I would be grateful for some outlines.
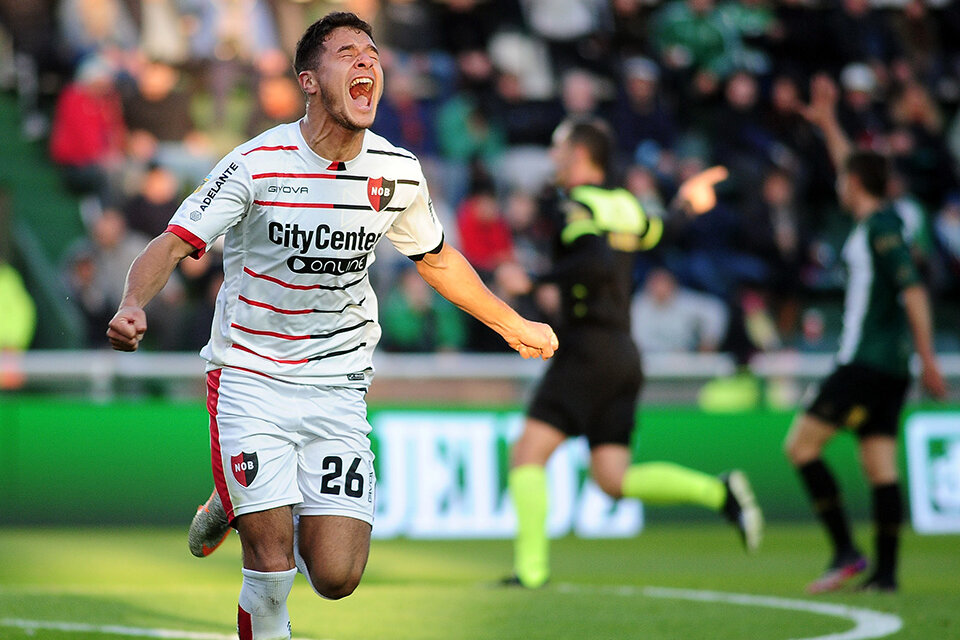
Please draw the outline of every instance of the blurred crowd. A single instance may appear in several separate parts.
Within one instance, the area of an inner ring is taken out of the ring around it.
[[[76,193],[86,233],[62,258],[63,278],[89,323],[88,345],[104,348],[103,327],[116,308],[126,267],[222,155],[247,138],[302,115],[303,99],[290,66],[295,43],[308,24],[331,10],[352,10],[373,24],[387,80],[374,131],[420,157],[449,240],[460,248],[494,290],[529,314],[549,320],[558,303],[547,289],[525,296],[526,281],[549,269],[551,239],[540,210],[552,171],[548,149],[553,129],[565,117],[594,115],[609,121],[617,135],[616,180],[636,195],[649,215],[669,217],[676,188],[688,176],[717,163],[731,170],[715,208],[683,225],[680,235],[638,261],[634,307],[637,339],[646,351],[731,351],[743,358],[760,349],[830,350],[830,321],[823,311],[843,288],[839,249],[850,223],[836,203],[833,171],[821,140],[801,114],[810,79],[817,72],[830,73],[842,87],[841,120],[851,140],[889,155],[895,172],[890,194],[936,301],[956,305],[960,286],[960,3],[940,0],[499,0],[0,0],[0,76],[18,98],[24,138],[43,141],[67,188]],[[381,297],[385,348],[393,351],[496,350],[502,346],[433,295],[398,252],[383,247],[371,272]],[[196,349],[205,338],[221,278],[216,251],[199,261],[187,260],[150,311],[156,349]]]

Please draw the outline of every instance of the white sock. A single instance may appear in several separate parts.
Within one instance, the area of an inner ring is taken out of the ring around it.
[[[291,639],[290,622],[286,602],[289,593],[292,587],[297,570],[293,569],[279,572],[260,572],[242,568],[243,582],[239,597],[238,630],[240,640],[287,640]]]

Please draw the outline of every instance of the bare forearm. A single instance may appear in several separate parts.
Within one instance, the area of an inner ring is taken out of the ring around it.
[[[821,130],[823,134],[825,143],[833,165],[838,172],[844,169],[847,159],[852,151],[852,146],[835,116],[825,120],[821,125]]]
[[[922,361],[926,363],[933,361],[934,355],[932,343],[933,343],[932,316],[927,295],[922,286],[916,285],[904,290],[902,295],[908,320],[913,336],[915,348]]]
[[[473,268],[460,252],[446,244],[438,255],[427,254],[417,265],[418,272],[438,293],[464,311],[473,316],[501,335],[514,331],[521,320],[520,316],[508,305],[490,291],[481,280]]]
[[[143,308],[163,289],[173,271],[181,260],[193,250],[191,246],[169,233],[164,233],[152,241],[132,263],[127,273],[121,307],[131,306]]]

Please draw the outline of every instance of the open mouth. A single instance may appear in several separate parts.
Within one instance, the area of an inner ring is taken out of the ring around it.
[[[370,108],[372,105],[374,82],[371,77],[357,77],[350,83],[349,90],[350,96],[356,106],[362,108]]]

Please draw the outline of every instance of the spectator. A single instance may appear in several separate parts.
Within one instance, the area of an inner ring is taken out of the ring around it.
[[[617,142],[621,155],[626,158],[633,158],[639,144],[643,141],[652,140],[662,149],[671,149],[675,144],[677,136],[677,126],[674,114],[674,107],[659,88],[660,69],[655,62],[646,57],[633,57],[626,60],[623,65],[623,81],[621,91],[616,104],[614,122],[617,133]]]
[[[405,265],[394,286],[384,302],[381,312],[381,322],[384,328],[381,346],[388,352],[431,352],[460,350],[465,344],[466,336],[462,317],[455,307],[440,298],[418,275],[415,269]]]
[[[64,49],[63,53],[68,63],[75,64],[90,56],[103,55],[116,64],[124,62],[127,57],[139,47],[139,36],[135,24],[123,0],[62,0],[58,10],[59,31]]]
[[[74,82],[67,86],[58,98],[52,125],[50,140],[51,157],[61,168],[65,181],[69,188],[81,194],[95,194],[105,206],[111,204],[119,190],[119,176],[122,166],[126,131],[120,98],[114,84],[114,69],[104,58],[95,56],[84,61],[78,68]]]
[[[864,61],[876,71],[884,68],[902,54],[901,49],[883,14],[871,6],[870,0],[841,0],[828,16],[829,49],[835,61],[841,63],[853,61]]]
[[[209,137],[197,130],[191,112],[191,96],[185,88],[181,72],[169,64],[158,62],[148,62],[137,73],[135,89],[124,98],[124,118],[132,136],[141,138],[140,143],[146,146],[142,154],[173,171],[180,180],[191,183],[200,181],[215,161]]]
[[[890,110],[893,129],[888,138],[889,149],[895,166],[903,175],[910,190],[928,207],[932,208],[941,205],[947,193],[957,188],[955,164],[944,141],[942,116],[928,91],[916,81],[910,81],[901,90],[891,103]]]
[[[461,241],[460,250],[485,281],[490,281],[496,268],[502,263],[513,260],[514,252],[510,227],[504,218],[497,201],[493,184],[489,177],[481,175],[474,178],[474,184],[468,197],[460,206],[457,215],[457,223]]]
[[[853,62],[843,68],[840,78],[843,93],[838,115],[842,127],[855,145],[866,148],[881,146],[883,137],[889,130],[889,123],[885,114],[875,102],[875,96],[879,88],[876,74],[867,64],[860,62]]]
[[[717,350],[725,335],[728,319],[728,312],[723,302],[715,297],[680,287],[672,274],[667,269],[657,268],[649,273],[641,292],[634,297],[631,306],[633,336],[643,353],[699,352],[712,352]]]
[[[389,83],[385,86],[383,98],[379,104],[373,132],[383,136],[420,157],[431,157],[436,155],[437,149],[432,125],[434,118],[433,105],[422,99],[423,91],[421,78],[409,68],[399,67],[392,70]]]
[[[132,231],[144,234],[147,237],[155,237],[163,232],[180,203],[180,185],[176,176],[164,167],[154,165],[147,170],[141,182],[138,192],[124,204],[123,213],[129,227]]]
[[[777,334],[788,338],[795,333],[800,306],[800,296],[809,253],[810,233],[805,214],[797,203],[794,181],[789,173],[779,168],[774,168],[767,171],[760,190],[760,200],[745,211],[741,224],[741,245],[743,249],[763,261],[768,275],[759,288],[768,300],[768,306],[773,308]]]
[[[3,312],[0,316],[0,354],[11,352],[19,352],[28,348],[33,338],[36,327],[36,307],[18,271],[0,256],[0,308]]]
[[[102,323],[109,321],[122,298],[123,282],[118,282],[117,273],[126,273],[133,261],[147,245],[148,237],[138,232],[130,231],[122,214],[117,209],[107,208],[93,224],[88,238],[81,238],[68,249],[65,276],[71,295],[78,303],[87,321],[85,330],[86,346],[99,349],[104,346]],[[175,282],[168,284],[155,306],[154,325],[161,334],[169,330],[175,320],[179,298],[179,285]]]
[[[672,71],[692,75],[708,75],[714,83],[724,78],[732,71],[741,44],[736,30],[724,21],[722,15],[717,11],[713,0],[671,0],[660,9],[655,16],[654,31],[654,46],[662,64]]]

